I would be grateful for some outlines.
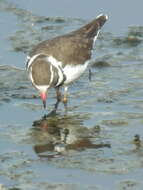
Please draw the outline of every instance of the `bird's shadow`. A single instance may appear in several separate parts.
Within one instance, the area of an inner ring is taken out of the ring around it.
[[[106,143],[102,142],[102,138],[100,143],[97,144],[93,142],[97,137],[99,140],[100,134],[100,126],[96,126],[89,128],[85,127],[84,124],[84,116],[78,115],[66,115],[62,116],[58,114],[53,114],[46,116],[44,116],[39,120],[33,122],[32,135],[33,140],[35,145],[33,147],[34,150],[37,155],[41,158],[45,158],[50,159],[54,158],[58,156],[62,156],[69,152],[71,150],[80,151],[84,151],[85,149],[89,149],[106,148],[104,147],[109,148],[111,147],[110,143]]]

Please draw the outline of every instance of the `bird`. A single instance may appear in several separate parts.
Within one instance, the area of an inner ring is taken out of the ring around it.
[[[64,35],[55,37],[54,38],[43,41],[38,44],[32,49],[27,57],[26,68],[29,78],[34,86],[39,92],[39,94],[43,103],[43,107],[46,108],[46,102],[48,94],[50,88],[55,88],[56,92],[56,102],[54,106],[53,112],[57,111],[59,103],[62,101],[67,111],[68,93],[67,94],[69,85],[78,79],[86,70],[91,58],[92,52],[93,47],[97,38],[101,28],[108,19],[107,15],[100,14],[94,19],[88,23],[76,30]],[[64,92],[62,96],[61,91],[60,91],[63,86]]]

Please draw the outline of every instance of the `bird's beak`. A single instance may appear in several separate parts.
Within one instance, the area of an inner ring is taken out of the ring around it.
[[[46,100],[43,100],[43,106],[45,110],[46,108]]]
[[[43,104],[44,110],[46,107],[46,102],[47,96],[47,92],[44,92],[40,93],[40,94]]]

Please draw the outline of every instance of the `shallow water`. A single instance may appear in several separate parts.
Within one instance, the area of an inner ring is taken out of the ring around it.
[[[121,35],[113,33],[113,26],[110,28],[107,23],[99,37],[93,52],[93,60],[91,64],[92,77],[90,82],[88,70],[76,83],[69,87],[69,108],[68,115],[64,115],[64,106],[60,105],[57,115],[40,120],[45,115],[52,110],[55,100],[55,94],[54,90],[50,90],[46,111],[42,110],[42,105],[37,92],[32,86],[27,77],[24,67],[24,63],[26,55],[31,48],[40,41],[46,39],[63,34],[81,26],[87,22],[87,16],[82,17],[82,11],[80,16],[73,15],[69,16],[64,12],[63,17],[59,13],[59,17],[50,11],[49,15],[39,11],[37,2],[33,8],[31,7],[32,0],[29,1],[29,6],[22,1],[11,1],[0,0],[0,21],[1,25],[0,46],[1,51],[0,56],[0,154],[0,189],[13,189],[15,188],[24,190],[49,189],[98,189],[96,190],[132,189],[141,190],[143,186],[142,178],[143,174],[143,145],[138,146],[133,141],[135,135],[139,134],[142,141],[143,136],[143,81],[143,57],[142,53],[143,49],[143,29],[142,25],[138,26],[127,27],[125,32]],[[44,6],[43,2],[43,11],[45,11]]]

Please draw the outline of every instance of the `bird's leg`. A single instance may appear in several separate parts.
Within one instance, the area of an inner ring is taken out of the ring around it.
[[[53,111],[56,112],[58,108],[58,106],[61,100],[61,93],[59,89],[61,88],[59,87],[57,87],[56,90],[57,102],[56,100],[55,106]]]
[[[91,81],[92,77],[92,72],[90,68],[89,69],[89,81]]]
[[[54,109],[47,115],[45,116],[48,117],[55,115],[58,108],[58,106],[61,100],[62,100],[61,95],[61,93],[59,89],[61,88],[59,87],[57,87],[55,88],[56,92],[56,96],[57,100],[54,106]]]
[[[65,112],[67,112],[67,93],[68,87],[66,87],[68,86],[64,87],[64,94],[62,98],[62,95],[59,89],[61,88],[59,87],[57,87],[56,90],[57,100],[55,104],[54,108],[50,114],[51,116],[51,114],[55,114],[58,108],[59,103],[62,101],[64,105],[65,109]]]
[[[68,88],[66,85],[64,88],[64,94],[62,102],[63,102],[65,108],[65,112],[67,112],[67,101],[68,103],[67,94],[68,96],[67,92]]]

